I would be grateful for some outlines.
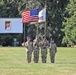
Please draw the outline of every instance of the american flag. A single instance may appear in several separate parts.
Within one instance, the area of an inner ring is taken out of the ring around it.
[[[31,10],[27,10],[22,13],[22,23],[27,23],[34,22],[38,22],[38,9],[35,9]]]
[[[22,14],[22,23],[28,23],[29,22],[30,12],[28,9],[26,12],[25,10]]]

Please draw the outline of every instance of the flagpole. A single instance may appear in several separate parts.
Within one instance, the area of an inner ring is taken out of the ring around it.
[[[24,48],[25,46],[25,24],[23,24],[24,26],[23,25],[24,29]]]
[[[38,38],[38,21],[36,24],[37,32],[36,30],[36,35]]]
[[[45,26],[44,33],[46,37],[46,23],[47,25],[46,20],[45,18]],[[45,1],[45,10],[46,8],[46,0]],[[46,15],[46,14],[45,13],[45,15]]]
[[[46,20],[45,22],[45,26],[44,33],[46,37]]]
[[[24,24],[23,28],[24,26],[24,48],[25,46],[25,42],[26,30],[26,25],[25,27],[26,24],[24,22],[23,26]],[[27,0],[26,1],[26,9],[27,7]]]

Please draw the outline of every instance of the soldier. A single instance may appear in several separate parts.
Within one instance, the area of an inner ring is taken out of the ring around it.
[[[33,42],[33,49],[34,59],[33,59],[35,63],[38,63],[39,57],[39,46],[38,37],[36,36],[35,40]]]
[[[27,60],[29,64],[31,61],[33,49],[33,44],[31,39],[30,36],[27,40],[26,44],[25,42],[25,46],[27,49],[26,53],[27,51]]]
[[[50,34],[50,44],[52,40],[52,34]]]
[[[50,44],[50,59],[51,63],[54,63],[55,61],[55,55],[57,51],[57,47],[55,43],[54,44],[54,40],[52,40]]]
[[[49,43],[46,39],[45,35],[44,34],[43,39],[41,43],[41,53],[42,63],[46,63],[47,55],[47,46],[49,46]]]

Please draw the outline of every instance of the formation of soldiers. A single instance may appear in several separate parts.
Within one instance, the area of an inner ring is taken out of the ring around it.
[[[55,61],[55,55],[57,51],[57,47],[55,43],[54,44],[54,39],[53,41],[51,37],[50,40],[50,41],[51,42],[47,41],[45,34],[41,40],[40,41],[36,35],[36,37],[32,42],[32,40],[29,36],[27,39],[27,43],[26,41],[25,46],[27,50],[27,62],[30,63],[31,62],[32,54],[33,52],[33,61],[36,63],[38,63],[39,59],[39,52],[40,54],[39,50],[41,50],[41,55],[42,63],[46,63],[47,59],[47,51],[49,50],[50,55],[50,59],[51,63],[54,63]]]

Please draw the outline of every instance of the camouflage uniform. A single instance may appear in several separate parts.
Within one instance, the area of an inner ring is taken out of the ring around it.
[[[33,46],[32,41],[28,42],[28,40],[25,44],[25,45],[27,49],[26,53],[27,51],[27,60],[29,64],[31,61],[33,49]]]
[[[55,61],[55,55],[57,51],[57,47],[55,43],[54,42],[53,40],[50,44],[50,57],[51,63],[54,63]]]
[[[41,43],[41,53],[42,63],[46,63],[47,55],[47,46],[49,46],[49,42],[48,41],[43,39],[43,41]]]
[[[39,45],[38,40],[35,39],[33,43],[33,49],[34,59],[33,59],[35,63],[38,63],[39,57]]]

